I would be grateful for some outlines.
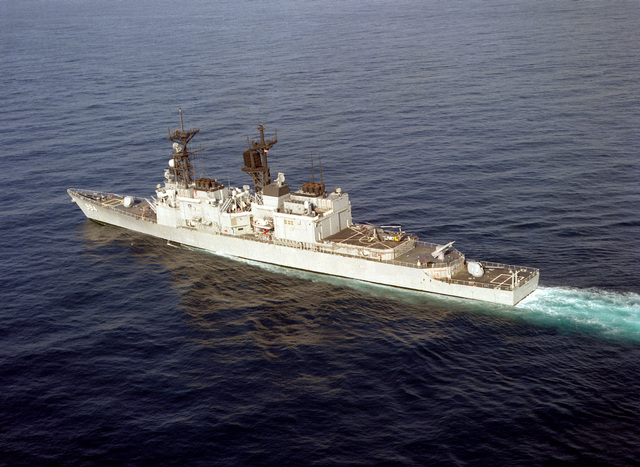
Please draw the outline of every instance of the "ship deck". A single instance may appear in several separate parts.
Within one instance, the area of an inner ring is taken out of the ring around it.
[[[428,244],[421,242],[416,242],[414,248],[396,258],[395,261],[403,263],[414,264],[419,264],[428,267],[445,267],[450,263],[461,258],[460,252],[452,248],[444,254],[444,259],[432,256],[432,253],[436,250],[437,245]]]
[[[415,241],[415,237],[399,234],[393,231],[387,231],[369,226],[355,224],[325,239],[326,241],[340,244],[364,247],[379,251],[388,251],[395,250],[396,256],[392,261],[414,267],[444,267],[461,258],[461,253],[451,247],[444,255],[443,259],[431,255],[439,245]]]
[[[133,202],[129,207],[125,206],[124,201],[125,197],[120,195],[101,193],[97,192],[93,193],[83,192],[77,192],[77,193],[90,200],[98,203],[113,210],[120,211],[130,216],[142,219],[153,221],[157,221],[157,216],[155,212],[151,207],[149,203],[146,199],[137,198],[133,198]]]
[[[352,225],[331,236],[325,238],[325,241],[341,244],[356,246],[364,246],[372,249],[381,250],[393,250],[411,240],[407,236],[398,241],[392,240],[384,240],[377,235],[374,229],[359,225]],[[385,230],[384,235],[395,235],[395,232],[386,232]]]
[[[469,273],[466,267],[451,277],[450,282],[463,283],[467,285],[471,285],[505,289],[510,289],[514,284],[514,279],[518,285],[526,283],[538,273],[538,269],[499,264],[482,262],[484,268],[484,272],[483,276],[479,278],[474,276]]]

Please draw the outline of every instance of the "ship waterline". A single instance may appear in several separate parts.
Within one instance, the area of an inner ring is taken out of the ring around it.
[[[164,186],[158,185],[157,198],[148,199],[95,191],[70,188],[68,193],[89,219],[146,234],[172,242],[222,255],[389,286],[514,306],[538,287],[539,272],[536,268],[469,260],[450,243],[442,245],[420,241],[416,236],[403,232],[399,226],[376,226],[354,223],[351,216],[351,205],[347,194],[338,188],[328,194],[323,181],[303,183],[301,189],[292,193],[282,173],[272,181],[266,155],[277,140],[277,133],[273,140],[265,139],[263,126],[259,126],[260,138],[248,142],[248,148],[244,153],[244,170],[253,180],[255,189],[226,187],[214,179],[195,179],[187,145],[199,130],[183,130],[181,114],[181,129],[169,133],[169,139],[174,141],[172,157],[166,169]]]

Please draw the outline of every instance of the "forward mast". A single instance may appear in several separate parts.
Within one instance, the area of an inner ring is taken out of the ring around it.
[[[172,158],[169,162],[169,166],[174,176],[178,188],[187,189],[195,182],[194,169],[189,156],[203,150],[199,149],[194,151],[189,151],[187,147],[189,143],[199,131],[198,128],[185,131],[184,128],[181,108],[179,108],[180,119],[181,127],[173,132],[168,127],[168,139],[173,142],[173,149]]]

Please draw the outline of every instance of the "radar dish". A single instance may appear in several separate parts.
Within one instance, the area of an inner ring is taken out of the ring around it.
[[[477,278],[481,278],[484,274],[484,270],[483,265],[479,263],[474,261],[471,261],[467,263],[467,268],[469,273],[473,276]]]

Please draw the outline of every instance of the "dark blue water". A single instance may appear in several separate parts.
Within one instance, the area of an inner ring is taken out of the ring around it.
[[[507,1],[431,2],[405,1],[106,2],[0,1],[2,172],[0,232],[0,464],[255,465],[550,465],[632,465],[640,461],[640,80],[640,5],[634,1],[597,2]],[[280,142],[269,154],[273,172],[284,171],[293,187],[310,180],[310,155],[321,156],[325,184],[349,191],[356,221],[401,225],[428,241],[451,242],[470,257],[541,268],[541,288],[516,308],[425,295],[251,264],[168,246],[165,242],[87,221],[65,192],[71,186],[150,196],[171,154],[165,128],[178,126],[178,106],[182,106],[186,126],[201,128],[197,173],[240,185],[251,183],[240,171],[242,150],[259,122],[277,130]]]

